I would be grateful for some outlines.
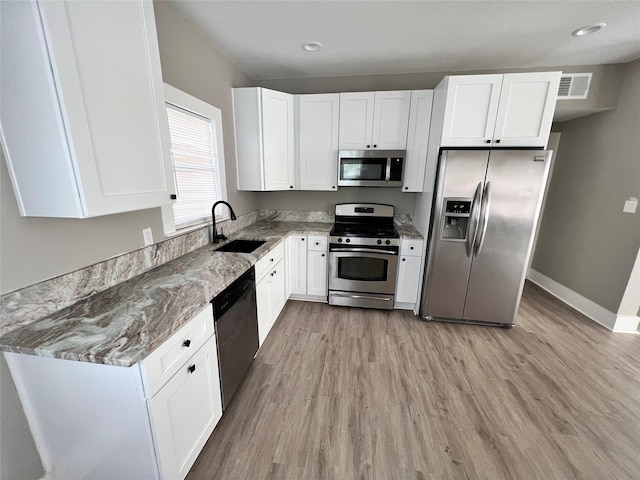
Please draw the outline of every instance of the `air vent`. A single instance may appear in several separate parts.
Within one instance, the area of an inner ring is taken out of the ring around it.
[[[588,92],[592,76],[592,73],[574,73],[570,74],[563,74],[561,77],[558,94],[558,100],[573,99],[586,99]]]

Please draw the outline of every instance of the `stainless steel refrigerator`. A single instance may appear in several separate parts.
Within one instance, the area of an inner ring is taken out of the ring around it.
[[[534,231],[540,211],[542,196],[552,152],[539,150],[442,150],[439,162],[430,233],[421,311],[421,316],[428,320],[443,320],[511,326],[515,323],[532,246]]]

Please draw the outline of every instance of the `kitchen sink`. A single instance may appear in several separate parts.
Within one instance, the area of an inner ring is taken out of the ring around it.
[[[246,240],[238,239],[232,241],[216,250],[216,251],[223,252],[252,253],[252,252],[267,242],[263,240]]]

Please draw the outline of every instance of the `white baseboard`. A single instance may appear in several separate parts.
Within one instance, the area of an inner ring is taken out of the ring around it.
[[[640,317],[631,315],[617,315],[616,321],[613,330],[614,332],[627,333],[638,333],[638,326],[640,323]]]
[[[621,331],[616,329],[617,320],[617,316],[603,307],[563,285],[533,269],[529,269],[527,278],[534,283],[562,301],[601,325],[612,331]]]

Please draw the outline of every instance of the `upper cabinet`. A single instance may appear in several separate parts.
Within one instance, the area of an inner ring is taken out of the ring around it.
[[[411,96],[411,91],[389,91],[385,92],[352,92],[340,94],[340,117],[339,150],[359,150],[370,149],[393,150],[404,150],[407,146],[407,134]]]
[[[433,94],[433,90],[416,90],[411,92],[411,103],[407,143],[404,171],[404,175],[402,192],[423,192],[426,163],[432,107]]]
[[[447,76],[435,90],[444,96],[441,113],[442,131],[439,147],[544,147],[548,139],[554,112],[561,72],[541,72],[498,75]]]
[[[117,2],[30,1],[26,2],[2,2],[0,15],[2,35],[0,54],[3,76],[0,88],[0,116],[9,170],[21,215],[30,216],[84,218],[155,207],[168,203],[175,190],[156,29],[152,1]]]
[[[263,191],[286,190],[295,189],[294,113],[294,104],[293,95],[257,87],[233,88],[233,97],[238,183],[238,190]]]
[[[295,96],[296,104],[297,161],[299,176],[298,186],[299,190],[333,191],[337,190],[337,167],[338,145],[339,105],[340,94],[318,94],[316,95],[299,95]]]

